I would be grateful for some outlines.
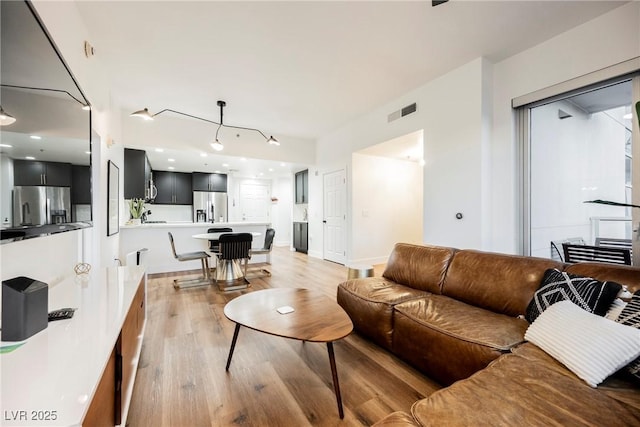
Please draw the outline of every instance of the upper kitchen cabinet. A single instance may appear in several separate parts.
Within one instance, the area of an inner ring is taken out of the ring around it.
[[[192,177],[190,173],[186,173],[162,171],[153,171],[154,183],[157,188],[157,194],[154,201],[157,204],[190,205],[193,203],[192,183]]]
[[[141,150],[125,148],[124,153],[124,199],[148,199],[152,196],[149,193],[151,177],[151,166],[144,150]]]
[[[308,194],[308,170],[304,170],[296,173],[295,176],[295,204],[304,204],[308,203],[309,199]]]
[[[192,190],[196,191],[227,192],[227,174],[192,172]]]
[[[88,166],[76,165],[72,165],[72,175],[71,198],[72,205],[81,204],[91,204],[91,168]]]
[[[71,187],[71,163],[46,162],[22,160],[16,159],[14,162],[14,185],[19,186],[50,186]]]

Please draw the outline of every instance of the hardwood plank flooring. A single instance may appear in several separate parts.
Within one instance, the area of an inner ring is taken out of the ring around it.
[[[131,427],[144,426],[187,427],[200,426],[359,426],[371,425],[389,413],[398,410],[408,411],[414,402],[440,388],[439,386],[389,353],[354,333],[334,345],[345,416],[342,421],[338,415],[326,343],[307,343],[268,335],[245,328],[241,329],[229,373],[224,370],[235,324],[224,317],[223,309],[226,303],[244,293],[275,287],[287,287],[316,289],[335,300],[337,285],[346,278],[347,270],[344,266],[290,251],[286,248],[274,248],[272,256],[271,277],[250,278],[251,287],[245,290],[222,293],[214,286],[175,290],[172,285],[173,279],[197,276],[197,270],[192,273],[151,275],[148,282],[146,330],[127,423]],[[384,266],[375,266],[376,276],[381,274]]]

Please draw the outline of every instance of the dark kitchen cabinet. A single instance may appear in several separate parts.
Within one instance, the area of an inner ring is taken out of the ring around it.
[[[295,204],[303,204],[308,203],[308,170],[304,170],[299,172],[295,174]]]
[[[151,177],[151,166],[144,150],[141,150],[125,148],[124,153],[124,199],[133,199],[135,198],[148,200],[150,196],[149,192]]]
[[[160,171],[153,171],[154,183],[157,189],[157,194],[155,198],[155,204],[191,205],[193,201],[192,184],[192,179],[191,174],[187,173]]]
[[[300,252],[307,253],[308,249],[308,224],[304,222],[293,222],[293,244],[295,251]]]
[[[72,165],[71,204],[91,204],[91,171],[90,166]]]
[[[14,186],[53,186],[70,187],[72,179],[71,167],[71,163],[46,162],[23,160],[14,160]]]
[[[227,174],[212,173],[192,172],[192,191],[199,191],[227,192]]]

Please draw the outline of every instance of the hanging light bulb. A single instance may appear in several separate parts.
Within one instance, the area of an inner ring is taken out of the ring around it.
[[[211,143],[212,148],[216,151],[220,151],[224,148],[223,144],[219,141],[218,136],[219,131],[222,126],[222,122],[218,127],[216,131],[215,140],[215,142]],[[222,118],[222,112],[221,114],[221,120]]]
[[[0,126],[4,126],[13,124],[16,120],[14,117],[7,113],[3,110],[2,106],[0,106]]]
[[[143,120],[150,121],[154,120],[153,116],[149,113],[148,108],[144,108],[143,110],[139,110],[134,112],[129,115],[132,117],[139,117],[143,119]]]
[[[211,143],[212,148],[216,151],[220,151],[223,150],[224,147],[222,143],[216,138],[215,142]]]
[[[272,136],[270,136],[267,140],[267,141],[270,145],[274,145],[278,146],[281,144]]]

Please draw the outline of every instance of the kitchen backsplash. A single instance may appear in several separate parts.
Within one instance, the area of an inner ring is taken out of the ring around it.
[[[147,220],[154,221],[181,222],[192,222],[193,220],[192,205],[164,205],[146,204],[145,207],[152,212],[147,218]]]

